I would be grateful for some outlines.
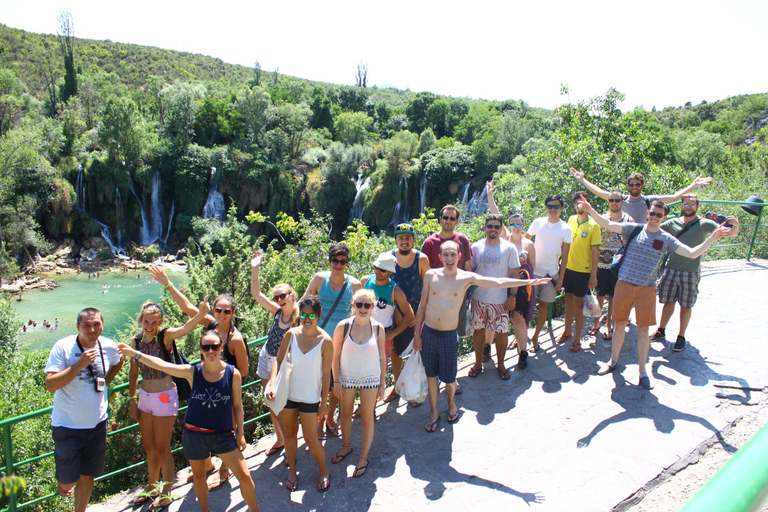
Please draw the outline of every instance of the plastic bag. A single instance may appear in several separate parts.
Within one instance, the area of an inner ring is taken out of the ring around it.
[[[421,403],[426,401],[428,389],[426,373],[421,358],[420,351],[414,351],[406,363],[395,385],[395,389],[401,398],[409,402],[414,402]]]
[[[602,313],[602,309],[601,309],[596,296],[589,291],[585,296],[582,310],[584,317],[594,318],[596,317],[600,317]]]

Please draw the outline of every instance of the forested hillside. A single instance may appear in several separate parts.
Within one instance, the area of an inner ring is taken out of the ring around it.
[[[524,100],[488,101],[438,96],[430,93],[318,83],[265,70],[226,64],[219,59],[136,45],[77,39],[64,23],[59,35],[40,35],[0,26],[0,215],[7,273],[15,260],[23,265],[36,250],[44,256],[56,241],[101,235],[109,239],[115,251],[156,244],[162,250],[177,250],[192,240],[209,242],[230,204],[241,219],[252,210],[275,223],[279,214],[332,215],[331,237],[339,239],[352,219],[360,219],[376,232],[448,202],[465,202],[469,212],[483,211],[483,183],[497,175],[501,207],[537,215],[540,199],[551,193],[571,193],[575,187],[566,170],[571,165],[584,168],[591,180],[606,188],[619,187],[631,171],[646,173],[650,193],[680,188],[700,173],[718,178],[703,195],[732,199],[765,193],[768,95],[739,96],[707,104],[621,113],[622,93],[612,90],[587,102],[570,103],[564,86],[563,105],[554,112],[529,106]],[[253,234],[278,235],[270,223],[250,225]]]

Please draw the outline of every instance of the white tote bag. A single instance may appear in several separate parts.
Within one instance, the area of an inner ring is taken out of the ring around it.
[[[277,415],[283,410],[288,400],[290,376],[294,367],[291,362],[291,348],[289,344],[288,350],[278,371],[275,382],[275,397],[272,401],[265,396],[265,401],[271,410]]]

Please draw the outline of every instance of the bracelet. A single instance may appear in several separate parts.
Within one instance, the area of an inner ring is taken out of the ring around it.
[[[142,353],[137,351],[134,357],[134,360],[138,362],[141,357]]]
[[[137,399],[136,395],[132,395],[134,396],[130,396],[129,399],[131,401],[137,401]]]
[[[171,282],[170,281],[165,285],[162,287],[166,290],[167,290],[171,288],[173,286]]]
[[[334,384],[339,383],[340,385],[340,380],[334,380],[334,382],[333,380]]]

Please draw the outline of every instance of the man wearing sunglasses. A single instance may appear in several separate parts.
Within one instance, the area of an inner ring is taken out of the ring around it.
[[[440,258],[440,249],[442,244],[450,240],[458,244],[461,252],[461,258],[458,265],[459,269],[471,271],[470,261],[472,256],[471,246],[467,237],[464,234],[454,231],[459,221],[459,211],[455,206],[450,204],[443,207],[440,212],[439,221],[441,225],[441,231],[430,235],[424,242],[422,246],[421,251],[426,254],[430,264],[430,268],[442,268],[443,264]]]
[[[318,326],[327,333],[333,334],[338,323],[349,316],[349,305],[355,292],[362,288],[361,282],[356,278],[345,273],[350,259],[350,250],[346,245],[338,243],[330,246],[328,254],[331,270],[315,274],[301,298],[313,295],[318,296],[322,307],[323,315]],[[326,423],[329,432],[335,436],[339,435],[339,426],[334,420],[334,415],[339,402],[335,394],[329,390],[328,415]],[[321,422],[318,428],[318,433],[322,432],[323,428]]]
[[[623,239],[619,234],[603,228],[599,253],[597,275],[597,285],[596,289],[599,305],[602,311],[604,300],[608,299],[608,308],[605,316],[606,330],[602,335],[604,340],[611,340],[613,335],[613,298],[617,279],[611,271],[611,265],[615,254],[622,247]],[[632,222],[629,215],[622,211],[624,200],[622,194],[617,191],[611,191],[608,198],[609,211],[603,216],[610,221],[618,223]],[[600,327],[596,324],[594,330]]]
[[[489,348],[495,337],[497,357],[497,370],[501,380],[509,380],[510,374],[504,364],[509,335],[509,313],[506,305],[508,294],[506,289],[479,287],[472,292],[472,312],[473,342],[476,359],[474,366],[469,370],[469,376],[475,378],[483,371],[483,358],[485,345]],[[512,243],[501,238],[503,223],[501,215],[495,214],[488,214],[485,219],[485,229],[486,237],[472,245],[473,255],[471,259],[472,271],[481,276],[496,278],[503,277],[518,277],[520,265],[517,249]]]
[[[103,475],[106,451],[108,396],[107,386],[122,368],[122,357],[116,345],[111,339],[101,337],[103,326],[103,316],[97,308],[86,308],[79,313],[77,319],[77,335],[66,337],[56,342],[51,350],[45,370],[47,390],[55,394],[51,422],[53,432],[55,465],[59,493],[66,497],[74,496],[74,512],[85,512],[94,484],[94,478]]]
[[[626,241],[634,231],[635,235],[626,247],[617,282],[614,299],[614,317],[616,324],[613,340],[611,362],[597,373],[602,376],[617,369],[619,356],[623,343],[631,309],[635,307],[638,335],[639,385],[646,389],[652,389],[653,387],[646,371],[646,366],[649,350],[649,327],[656,324],[656,290],[657,270],[660,262],[665,253],[673,253],[688,258],[694,259],[699,257],[716,241],[729,233],[732,229],[722,224],[702,243],[692,248],[660,228],[667,215],[668,207],[661,201],[655,201],[648,212],[646,224],[612,222],[599,215],[588,202],[585,196],[581,196],[580,206],[603,228],[621,234]]]
[[[531,224],[526,235],[527,239],[533,239],[536,255],[536,265],[534,269],[534,277],[551,277],[552,281],[541,286],[538,290],[538,298],[539,310],[536,328],[530,342],[536,347],[538,344],[538,337],[548,317],[549,304],[553,302],[563,285],[572,239],[572,232],[570,226],[560,218],[564,201],[560,195],[551,195],[545,199],[545,203],[547,216],[535,219]]]
[[[673,347],[674,352],[684,351],[686,344],[685,335],[691,316],[693,306],[697,300],[701,258],[691,259],[671,254],[668,260],[663,274],[658,284],[659,303],[663,304],[659,327],[651,337],[651,341],[664,340],[666,335],[665,329],[675,309],[675,302],[680,303],[680,330]],[[668,232],[687,245],[692,246],[700,244],[713,232],[718,229],[718,224],[712,220],[700,218],[697,214],[700,202],[696,194],[687,194],[682,197],[681,211],[683,216],[666,221],[661,225],[661,229]],[[727,237],[737,237],[739,230],[739,220],[734,216],[728,216],[725,221],[733,226]]]
[[[643,195],[644,183],[644,176],[640,173],[632,173],[627,180],[628,193],[623,196],[624,202],[621,209],[632,218],[633,222],[644,223],[646,218],[646,214],[653,202],[659,200],[667,204],[677,201],[685,194],[689,193],[701,186],[710,183],[713,178],[700,175],[688,186],[671,195],[660,196],[654,195]],[[576,180],[582,183],[587,190],[602,199],[607,200],[610,193],[585,179],[583,170],[571,167],[569,171]]]

